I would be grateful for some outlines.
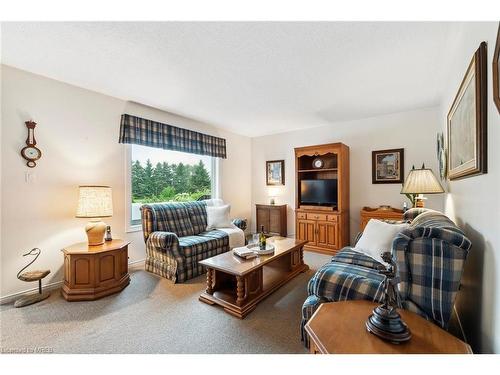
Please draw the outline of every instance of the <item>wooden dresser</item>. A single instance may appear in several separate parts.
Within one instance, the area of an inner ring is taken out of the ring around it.
[[[389,206],[381,206],[377,208],[363,207],[360,213],[360,231],[363,231],[366,225],[370,219],[387,220],[392,220],[399,221],[403,220],[403,211]]]
[[[266,235],[287,237],[287,205],[270,205],[256,204],[256,232],[260,232],[262,226],[264,226],[264,232]]]
[[[296,238],[300,240],[306,240],[305,249],[328,254],[333,254],[350,243],[349,222],[349,147],[341,143],[328,144],[295,148],[296,168]],[[336,204],[324,205],[312,205],[304,204],[301,190],[303,181],[315,181],[322,180],[336,181]]]
[[[130,283],[130,277],[128,271],[128,248],[129,242],[117,239],[95,246],[89,246],[87,242],[82,243],[78,243],[63,249],[64,257],[64,283],[62,289],[62,294],[65,299],[69,301],[73,301],[94,300],[122,290]]]

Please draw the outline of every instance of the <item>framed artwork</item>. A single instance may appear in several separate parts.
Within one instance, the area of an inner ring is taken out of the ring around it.
[[[285,185],[284,174],[284,160],[275,160],[273,161],[266,161],[266,185]]]
[[[499,27],[497,33],[496,45],[495,47],[492,66],[493,70],[493,95],[494,101],[500,114],[500,55],[500,22]]]
[[[468,177],[480,174],[487,173],[487,90],[486,73],[487,69],[486,62],[487,55],[486,50],[486,43],[482,42],[471,61],[447,117],[448,149],[448,178],[452,180]]]
[[[446,150],[444,142],[444,137],[443,132],[439,132],[437,135],[437,155],[439,170],[439,175],[442,181],[446,179],[446,171],[447,173],[446,163],[447,159],[446,154]]]
[[[398,183],[403,183],[404,179],[404,148],[394,149],[374,151],[372,153],[372,184]]]

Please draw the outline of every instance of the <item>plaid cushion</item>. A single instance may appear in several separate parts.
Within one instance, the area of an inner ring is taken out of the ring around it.
[[[207,226],[207,219],[206,202],[202,201],[196,201],[192,202],[187,202],[183,203],[187,210],[193,227],[193,234],[198,234],[205,231]]]
[[[203,274],[206,272],[206,268],[202,266],[197,262],[231,250],[229,249],[229,237],[227,233],[217,230],[213,230],[208,232],[203,232],[196,236],[179,237],[180,251],[185,259],[185,267],[177,268],[177,281],[181,282]]]
[[[459,228],[454,225],[452,221],[442,214],[436,211],[429,211],[420,215],[413,221],[411,226],[398,234],[393,243],[393,251],[396,255],[399,269],[400,282],[399,287],[401,297],[404,301],[408,300],[415,309],[443,328],[447,328],[459,287],[464,265],[471,243]],[[421,217],[426,218],[425,222]]]
[[[323,298],[328,301],[336,301],[364,299],[374,301],[381,301],[383,297],[383,282],[385,277],[376,270],[356,265],[333,262],[326,264],[319,269],[311,279],[308,284],[308,294]]]
[[[157,231],[172,232],[176,234],[180,237],[194,235],[195,231],[190,219],[190,215],[185,203],[170,202],[168,203],[156,203],[143,206],[143,210],[151,210],[152,231]]]
[[[247,219],[245,218],[237,218],[232,220],[232,223],[239,228],[244,231],[247,227]]]
[[[208,232],[204,232],[199,235],[193,236],[177,237],[174,233],[162,232],[155,232],[150,235],[146,244],[146,253],[147,255],[145,267],[147,271],[152,272],[175,282],[182,282],[205,273],[206,269],[202,266],[198,264],[199,261],[229,251],[229,236],[225,232],[214,230]]]
[[[361,252],[357,251],[350,247],[345,247],[332,258],[332,262],[337,262],[347,264],[352,264],[361,266],[377,270],[383,265],[373,258]]]
[[[423,213],[429,211],[431,211],[438,212],[436,211],[425,208],[409,208],[403,215],[403,220],[406,221],[412,221],[418,216]]]

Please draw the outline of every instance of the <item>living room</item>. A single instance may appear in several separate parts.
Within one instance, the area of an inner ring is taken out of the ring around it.
[[[499,74],[500,31],[497,5],[482,19],[464,23],[462,14],[448,21],[430,22],[425,17],[411,22],[368,21],[290,22],[207,21],[117,22],[86,21],[60,16],[69,22],[19,21],[19,13],[1,24],[1,309],[1,354],[412,354],[496,354],[500,352],[499,219],[500,156],[493,142],[499,138],[500,113]],[[11,364],[24,360],[14,355],[2,355]]]

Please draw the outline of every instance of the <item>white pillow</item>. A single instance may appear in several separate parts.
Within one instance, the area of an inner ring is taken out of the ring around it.
[[[224,204],[224,203],[222,199],[208,199],[203,201],[206,203],[207,207],[219,206],[223,206]]]
[[[218,228],[229,228],[233,226],[229,216],[230,210],[230,205],[225,205],[221,206],[206,206],[207,216],[207,231]]]
[[[407,223],[399,224],[392,224],[374,219],[370,219],[365,228],[361,237],[357,243],[354,249],[367,255],[382,263],[385,263],[381,257],[382,252],[391,252],[392,248],[392,242],[397,234],[409,226]]]

